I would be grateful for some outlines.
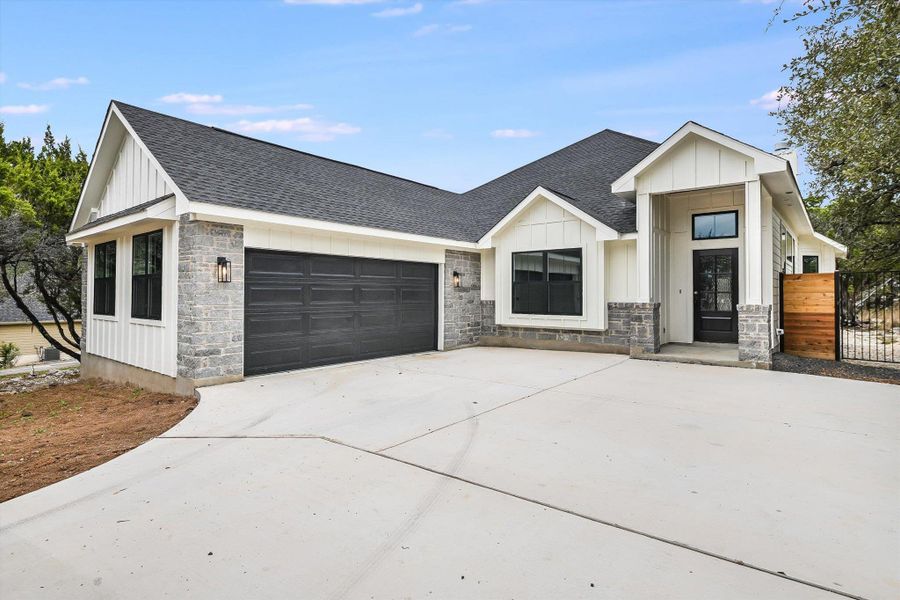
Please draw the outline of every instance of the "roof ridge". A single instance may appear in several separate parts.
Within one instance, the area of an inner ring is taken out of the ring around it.
[[[464,195],[474,192],[498,180],[513,174],[535,164],[572,148],[606,132],[633,138],[638,140],[658,146],[658,143],[619,132],[608,128],[602,130],[594,133],[543,156],[542,156],[490,180],[464,192]]]
[[[206,125],[180,117],[175,116],[112,99],[113,103],[126,106],[199,127],[208,129],[240,138],[311,157],[354,168],[414,184],[457,196],[461,194],[429,184],[366,167],[352,163],[312,153],[287,146],[238,133],[219,127],[211,125]]]

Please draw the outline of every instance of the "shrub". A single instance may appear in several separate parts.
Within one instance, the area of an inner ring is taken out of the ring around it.
[[[10,368],[10,367],[14,366],[20,354],[20,351],[17,345],[11,342],[6,343],[0,343],[0,369]]]

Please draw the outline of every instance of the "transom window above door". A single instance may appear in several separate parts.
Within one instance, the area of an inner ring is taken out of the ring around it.
[[[555,250],[512,253],[513,274],[512,293],[512,312],[519,314],[556,315],[582,315],[582,249],[562,249]]]
[[[692,218],[692,240],[698,240],[713,239],[734,238],[738,236],[738,215],[737,211],[728,211],[724,212],[701,214],[695,214]]]

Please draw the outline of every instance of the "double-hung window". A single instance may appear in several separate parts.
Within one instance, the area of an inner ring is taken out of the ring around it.
[[[111,241],[94,246],[94,280],[93,303],[93,314],[113,316],[115,312],[116,266],[116,241]]]
[[[161,320],[162,282],[163,256],[163,232],[159,230],[139,235],[133,236],[132,275],[132,302],[131,317],[136,318]]]
[[[556,315],[582,315],[582,253],[581,248],[513,253],[512,313],[521,314]]]

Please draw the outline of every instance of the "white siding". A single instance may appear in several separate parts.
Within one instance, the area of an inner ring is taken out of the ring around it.
[[[558,205],[539,196],[516,220],[493,237],[494,250],[496,317],[498,324],[520,326],[590,329],[603,329],[605,325],[605,302],[602,297],[604,270],[602,262],[598,259],[599,249],[595,229]],[[583,314],[579,316],[558,316],[513,314],[511,309],[512,289],[512,266],[511,257],[513,252],[533,250],[564,249],[569,248],[582,248],[583,272]]]
[[[836,269],[836,255],[834,247],[815,238],[810,236],[801,236],[799,239],[799,250],[796,268],[797,272],[802,272],[802,256],[819,256],[819,273],[825,273],[834,272]]]
[[[434,245],[400,241],[310,230],[299,228],[281,228],[247,225],[244,229],[244,244],[246,248],[253,248],[279,250],[394,260],[444,264],[444,247]]]
[[[738,263],[742,270],[745,263],[744,254],[744,188],[731,188],[675,194],[667,196],[669,231],[669,273],[668,298],[663,300],[662,310],[666,311],[666,332],[660,336],[665,340],[675,342],[693,342],[693,250],[737,247],[739,256]],[[707,240],[691,240],[692,215],[714,211],[738,210],[738,238]],[[739,303],[744,303],[745,293],[744,286],[739,283]],[[739,282],[745,279],[740,275]]]
[[[116,239],[116,295],[114,316],[93,315],[93,295],[94,243],[88,247],[88,312],[90,320],[87,329],[87,352],[96,355],[170,376],[176,376],[177,269],[178,265],[177,232],[177,222],[163,228],[163,253],[162,320],[154,321],[131,318],[131,264],[133,235],[158,229],[159,226],[136,228],[99,241],[99,243]]]
[[[162,173],[152,165],[150,159],[132,136],[126,135],[101,196],[99,208],[99,216],[112,214],[166,195],[173,192]]]
[[[622,240],[605,242],[606,250],[606,289],[608,302],[636,302],[638,297],[637,288],[637,240]]]
[[[665,193],[675,191],[734,184],[750,180],[755,178],[753,159],[721,145],[695,135],[689,135],[671,149],[638,177],[636,183],[638,193]]]

